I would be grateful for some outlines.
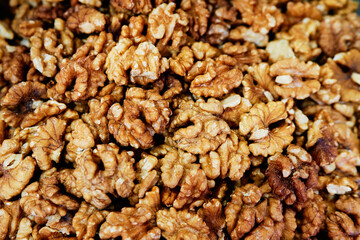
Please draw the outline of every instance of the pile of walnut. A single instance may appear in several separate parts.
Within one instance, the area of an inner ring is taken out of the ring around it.
[[[180,1],[164,0],[9,0],[13,18],[0,20],[0,239],[202,239],[360,239],[360,100],[360,18],[356,14],[357,4],[349,0],[184,0]]]

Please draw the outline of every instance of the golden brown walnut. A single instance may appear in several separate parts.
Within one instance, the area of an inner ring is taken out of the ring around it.
[[[358,197],[347,196],[343,196],[338,199],[335,204],[336,210],[335,212],[329,214],[326,220],[327,229],[329,238],[333,240],[340,239],[354,239],[358,238],[360,234],[359,219],[360,216],[359,205],[360,202]]]
[[[178,210],[178,212],[175,208],[171,208],[168,210],[159,210],[156,214],[156,221],[157,225],[162,231],[162,236],[169,240],[173,240],[181,238],[188,239],[204,240],[209,239],[210,232],[209,228],[206,224],[203,219],[196,214],[187,210]]]
[[[93,206],[89,204],[84,201],[85,202],[82,202],[79,209],[76,213],[73,219],[72,224],[73,225],[76,232],[77,239],[90,239],[94,238],[98,229],[100,225],[105,219],[109,212],[105,211],[100,211]]]
[[[210,151],[216,150],[226,139],[227,135],[230,133],[230,129],[226,122],[219,118],[201,109],[194,107],[194,102],[190,101],[182,103],[179,108],[175,110],[173,119],[172,120],[169,131],[173,132],[173,136],[166,138],[171,144],[181,149],[194,154],[205,154]]]
[[[97,145],[97,148],[93,151],[89,149],[84,150],[81,154],[76,157],[75,161],[76,165],[75,169],[65,169],[59,172],[59,176],[60,180],[65,187],[67,191],[77,196],[83,197],[88,202],[100,209],[107,207],[111,202],[111,198],[106,194],[111,194],[115,196],[119,196],[124,198],[129,197],[132,193],[134,186],[135,172],[133,168],[134,160],[132,157],[133,153],[124,151],[119,154],[119,149],[115,144],[111,143],[109,144]],[[98,163],[102,162],[104,169],[102,170],[98,164]]]
[[[358,190],[358,183],[357,185],[358,178],[356,177],[352,177],[342,176],[341,172],[334,171],[331,175],[322,176],[319,180],[318,188],[320,189],[324,189],[326,187],[327,192],[331,194],[336,195],[334,194],[342,195]]]
[[[121,145],[126,146],[130,145],[133,147],[147,149],[153,145],[153,137],[155,133],[160,134],[164,132],[170,120],[171,111],[169,107],[169,101],[164,99],[164,97],[160,95],[158,89],[148,90],[134,87],[127,90],[125,99],[122,106],[118,103],[113,104],[109,109],[107,117],[109,121],[108,127],[110,132]]]
[[[221,113],[221,117],[228,123],[230,127],[237,127],[238,124],[240,120],[241,115],[248,112],[251,109],[252,105],[248,99],[237,94],[232,93],[226,96],[220,102],[224,111]],[[248,75],[247,74],[244,78],[243,83],[244,85],[244,82]]]
[[[55,29],[45,30],[37,31],[30,39],[30,54],[31,60],[35,68],[46,77],[54,77],[57,71],[57,66],[62,60],[63,50],[63,46],[58,41],[57,33]]]
[[[77,156],[83,152],[84,150],[89,149],[95,146],[95,140],[90,129],[89,128],[81,119],[77,119],[71,123],[70,128],[71,132],[67,133],[65,137],[68,142],[69,140],[69,142],[66,147],[66,153],[65,158],[69,161],[74,162]]]
[[[354,49],[347,52],[341,53],[336,54],[332,61],[330,58],[327,63],[330,69],[331,73],[331,79],[335,80],[333,84],[338,84],[340,88],[340,92],[341,100],[345,102],[352,102],[356,103],[360,102],[360,92],[358,88],[360,82],[358,81],[360,74],[359,76],[360,69],[357,64],[360,60],[360,51]]]
[[[249,144],[250,151],[256,156],[261,155],[265,157],[277,153],[282,152],[284,148],[290,144],[293,139],[292,134],[295,129],[294,123],[286,121],[278,127],[272,129],[268,126],[272,124],[286,119],[288,115],[284,103],[280,101],[276,102],[272,101],[266,104],[262,102],[256,104],[251,108],[249,113],[242,115],[239,125],[240,134],[246,136],[250,133],[249,140],[254,141],[254,143]]]
[[[134,188],[135,200],[143,198],[146,192],[152,188],[158,182],[159,178],[159,174],[157,170],[158,163],[158,159],[154,156],[150,154],[144,153],[141,154],[142,159],[136,163],[136,179],[138,183],[136,184]]]
[[[4,79],[14,84],[18,83],[24,80],[26,73],[27,68],[30,64],[30,57],[25,47],[17,47],[15,51],[16,52],[7,52],[3,55],[1,60],[2,66],[2,71]]]
[[[23,128],[30,127],[36,124],[45,118],[61,114],[62,113],[67,109],[67,106],[54,100],[49,100],[36,107],[36,109],[25,116],[20,126]]]
[[[129,20],[129,24],[127,25],[123,25],[121,28],[120,38],[128,38],[132,40],[133,42],[138,44],[147,40],[146,36],[143,35],[144,30],[146,22],[145,17],[146,16],[140,15],[138,16],[132,16]],[[113,32],[114,31],[119,31],[120,29],[120,24],[122,23],[117,23],[117,21],[122,21],[120,20],[121,19],[117,20],[113,19],[114,22],[112,28],[114,28]],[[122,13],[118,18],[124,19],[123,18],[125,17]]]
[[[39,182],[34,182],[27,186],[23,191],[21,195],[20,204],[23,210],[27,215],[28,218],[34,221],[39,224],[52,223],[52,218],[60,218],[65,216],[68,210],[74,210],[78,209],[79,205],[74,199],[62,193],[59,184],[59,174],[55,168],[45,171],[41,174]]]
[[[222,51],[226,54],[231,56],[236,59],[236,60],[238,64],[245,64],[245,66],[238,65],[242,69],[248,65],[251,65],[260,63],[264,60],[268,58],[268,57],[265,50],[257,48],[254,43],[248,42],[243,43],[245,44],[239,44],[241,43],[237,42],[234,44],[230,42],[226,42],[222,47]],[[230,37],[232,33],[233,32],[230,32]]]
[[[225,217],[223,213],[223,209],[220,201],[219,200],[215,198],[203,204],[202,208],[198,211],[199,216],[204,219],[204,221],[209,228],[210,232],[210,234],[209,238],[213,240],[218,239],[224,238],[225,236],[223,229],[225,226]]]
[[[8,124],[9,126],[16,127],[22,124],[27,115],[31,113],[39,104],[39,100],[46,97],[46,88],[44,84],[37,82],[22,82],[12,86],[8,91],[5,96],[1,97],[1,106],[3,107],[0,111],[0,118]]]
[[[225,212],[227,229],[232,239],[241,239],[245,236],[245,239],[280,239],[284,228],[284,220],[282,202],[278,199],[270,196],[265,198],[263,195],[262,189],[252,184],[248,184],[242,187],[237,187],[231,196],[231,201],[226,205]]]
[[[102,68],[104,62],[98,66],[96,65],[98,64],[97,60],[100,55],[96,57],[93,56],[81,57],[75,60],[75,59],[70,60],[62,62],[61,70],[57,73],[55,77],[56,83],[55,87],[56,95],[61,95],[66,93],[74,80],[75,80],[74,86],[71,92],[71,100],[76,101],[85,100],[96,95],[99,87],[103,87],[106,80],[106,75],[103,73]]]
[[[329,17],[323,20],[320,25],[318,42],[324,53],[332,58],[337,52],[343,52],[349,50],[353,46],[359,48],[359,44],[357,43],[356,32],[359,28],[358,24],[351,21],[350,14],[348,17],[336,16]],[[354,17],[357,19],[359,17]]]
[[[274,62],[276,62],[276,57],[280,55],[284,55],[284,57],[288,58],[296,56],[298,58],[303,61],[306,61],[314,59],[322,53],[321,49],[316,42],[316,38],[320,24],[319,21],[307,18],[302,21],[294,25],[286,32],[280,32],[276,34],[276,38],[282,39],[270,42],[267,47],[267,51],[271,54],[270,59]],[[281,51],[278,50],[281,49]]]
[[[247,143],[244,139],[238,138],[237,134],[232,130],[225,142],[220,145],[216,151],[210,151],[208,154],[199,156],[199,161],[203,170],[205,171],[207,178],[214,179],[218,177],[224,178],[228,177],[234,181],[240,180],[243,176],[246,170],[250,169],[251,161],[249,157],[250,152]]]
[[[208,24],[208,20],[210,17],[210,12],[208,9],[206,1],[202,0],[186,0],[181,2],[180,6],[183,10],[187,12],[189,21],[189,27],[190,27],[189,31],[191,35],[193,38],[198,39],[206,33]]]
[[[73,31],[77,31],[79,33],[91,34],[91,33],[103,31],[105,27],[106,22],[104,14],[98,11],[93,8],[84,6],[85,5],[78,5],[73,8],[70,8],[67,13],[64,13],[69,16],[67,17],[66,24],[69,29]]]
[[[252,105],[259,102],[266,102],[273,101],[278,96],[274,90],[275,83],[270,76],[269,71],[269,65],[266,63],[255,64],[251,66],[246,70],[250,73],[245,76],[242,82],[243,88],[243,93],[245,98],[249,100]]]
[[[188,73],[187,80],[191,81],[190,90],[193,94],[199,97],[203,96],[206,97],[220,97],[226,94],[233,89],[238,87],[241,83],[243,75],[241,71],[236,66],[236,60],[226,55],[222,55],[215,61],[211,59],[207,59],[204,61],[195,63]]]
[[[147,192],[144,198],[139,201],[134,207],[125,207],[121,209],[121,212],[111,212],[106,218],[106,222],[101,225],[99,233],[101,239],[106,239],[115,238],[120,236],[124,239],[160,239],[161,235],[161,231],[158,226],[156,226],[156,219],[158,219],[155,214],[156,214],[160,207],[160,192],[158,187],[154,187],[151,191]]]
[[[110,3],[118,12],[122,12],[126,10],[132,11],[135,14],[148,14],[152,9],[152,4],[150,0],[111,0]]]
[[[335,160],[336,168],[342,172],[353,176],[357,176],[358,175],[358,171],[357,168],[360,164],[360,159],[359,155],[355,152],[348,150],[342,150],[337,156]]]
[[[133,46],[133,41],[128,38],[121,38],[116,45],[109,53],[106,58],[105,66],[107,75],[110,81],[114,81],[116,84],[123,85],[127,85],[128,82],[141,84],[142,85],[146,85],[155,81],[160,77],[160,74],[164,72],[169,66],[167,59],[162,57],[158,50],[152,43],[147,41],[141,43],[137,46]],[[130,75],[128,77],[127,71],[129,70]]]
[[[302,218],[298,227],[301,229],[301,237],[304,239],[308,239],[312,237],[317,235],[324,224],[326,216],[325,213],[327,205],[327,204],[320,195],[316,194],[313,195],[313,196],[304,203],[303,208],[301,212],[302,216]]]
[[[185,45],[187,38],[188,25],[189,23],[188,16],[183,10],[179,9],[174,13],[176,7],[176,3],[171,2],[167,4],[165,2],[152,10],[148,17],[148,21],[147,38],[154,43],[161,53],[167,46],[170,40],[171,42],[171,49],[178,50],[180,46]]]
[[[192,169],[199,168],[198,164],[195,164],[196,160],[195,155],[172,147],[168,145],[161,145],[156,147],[151,150],[151,154],[158,158],[161,172],[161,179],[164,185],[164,186],[168,187],[172,189],[181,184],[181,180],[186,174],[188,172]]]
[[[286,208],[286,210],[284,214],[284,221],[285,225],[282,238],[280,239],[284,239],[286,240],[290,239],[294,239],[295,235],[295,231],[297,227],[297,223],[296,214],[295,210],[294,210],[290,208]]]
[[[19,202],[19,200],[15,201],[5,201],[2,205],[0,202],[0,222],[1,226],[0,233],[0,239],[15,239],[17,236],[18,229],[20,228],[20,221],[22,213]]]
[[[287,24],[292,25],[301,21],[306,18],[317,20],[321,21],[323,16],[322,17],[322,12],[319,10],[315,4],[311,4],[308,2],[288,2],[286,8],[287,9],[286,14],[287,19],[286,17]]]
[[[288,98],[290,97],[298,99],[304,99],[308,97],[312,94],[316,92],[320,89],[320,84],[318,80],[320,72],[320,67],[316,63],[310,62],[305,63],[296,58],[287,59],[281,60],[273,64],[270,68],[270,75],[275,78],[276,85],[274,87],[275,92],[279,95],[284,98]]]
[[[169,59],[169,64],[171,72],[172,71],[176,74],[181,76],[185,76],[189,70],[190,70],[194,63],[194,56],[193,52],[189,47],[185,46],[184,46],[178,54]]]
[[[220,52],[219,49],[213,46],[208,43],[202,42],[194,42],[191,46],[191,50],[192,50],[197,60],[204,60],[208,58],[213,58],[219,56]]]
[[[66,121],[53,117],[46,121],[46,125],[37,127],[37,133],[35,137],[31,139],[30,146],[33,152],[33,156],[37,162],[38,165],[41,170],[46,170],[50,169],[52,165],[52,161],[59,163],[61,153],[64,146],[63,135],[65,131],[66,125]]]
[[[86,113],[82,115],[82,119],[88,124],[88,126],[91,130],[95,138],[95,140],[98,136],[104,144],[105,143],[109,142],[110,134],[108,128],[108,120],[106,117],[108,111],[111,106],[115,100],[113,96],[111,95],[104,95],[106,96],[99,98],[101,99],[92,99],[88,101],[89,109],[89,113]]]
[[[307,190],[317,185],[319,168],[318,166],[309,153],[301,147],[290,144],[287,149],[287,155],[283,155],[278,153],[268,159],[268,167],[266,171],[266,175],[268,178],[269,184],[273,190],[274,194],[278,195],[281,200],[284,200],[287,205],[291,205],[295,203],[304,203],[307,199]]]
[[[35,169],[36,161],[31,157],[24,157],[21,153],[17,154],[21,149],[21,144],[18,140],[12,139],[7,139],[2,142],[0,149],[0,199],[2,200],[9,199],[19,194],[25,187],[29,182],[33,175]]]

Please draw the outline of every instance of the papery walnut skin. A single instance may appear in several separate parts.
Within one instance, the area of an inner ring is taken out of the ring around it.
[[[111,212],[106,218],[106,222],[101,225],[99,233],[101,239],[115,238],[120,236],[125,239],[160,239],[161,235],[161,230],[156,226],[155,217],[156,212],[160,209],[160,195],[158,187],[154,187],[151,191],[147,192],[144,198],[139,201],[134,207],[128,207],[122,208],[121,212]]]

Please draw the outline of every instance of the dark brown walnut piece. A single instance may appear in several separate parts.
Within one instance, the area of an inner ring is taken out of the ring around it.
[[[266,171],[266,175],[268,179],[269,184],[273,190],[274,194],[278,195],[280,199],[284,201],[286,204],[291,205],[295,203],[304,203],[307,199],[307,191],[318,184],[318,177],[319,167],[306,150],[296,145],[289,145],[287,149],[287,155],[285,155],[278,153],[268,159],[268,167]]]
[[[3,71],[2,69],[3,75],[5,80],[10,82],[14,84],[18,83],[24,80],[26,75],[26,71],[30,64],[30,57],[25,47],[19,47],[21,46],[17,47],[15,52],[6,52],[2,58],[3,59],[1,59]]]

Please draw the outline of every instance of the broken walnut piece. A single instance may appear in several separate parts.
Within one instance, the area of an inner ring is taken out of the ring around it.
[[[155,88],[155,89],[146,90],[141,88],[134,87],[127,90],[125,99],[122,106],[118,103],[113,104],[110,108],[107,115],[109,122],[108,127],[110,132],[121,145],[126,146],[130,145],[136,148],[141,148],[146,149],[151,147],[154,143],[153,137],[156,133],[160,134],[164,132],[170,120],[170,116],[172,113],[169,106],[169,101],[159,94],[159,89]]]
[[[81,57],[77,59],[67,60],[69,61],[63,61],[60,71],[56,74],[55,79],[56,83],[55,87],[55,99],[59,95],[65,94],[68,90],[69,86],[71,86],[73,81],[75,80],[74,86],[71,92],[71,100],[76,101],[85,100],[96,95],[99,87],[103,87],[106,80],[106,76],[102,70],[102,62],[101,67],[96,66],[98,62],[97,61],[97,57],[101,56],[101,53],[95,58],[94,56]]]
[[[268,167],[266,171],[266,175],[268,178],[269,184],[273,190],[274,194],[275,194],[288,205],[291,205],[295,203],[304,203],[307,199],[307,190],[317,186],[319,167],[306,150],[298,146],[290,144],[287,149],[287,155],[283,155],[278,153],[268,159]]]
[[[111,0],[110,3],[115,9],[115,10],[119,12],[123,12],[127,10],[132,12],[135,14],[148,14],[152,9],[152,4],[150,0]]]
[[[169,59],[169,64],[170,70],[174,72],[176,74],[181,76],[185,76],[189,70],[190,70],[194,63],[194,56],[193,52],[189,47],[185,46],[184,46],[178,54],[173,56]]]
[[[209,238],[212,240],[224,238],[225,237],[225,233],[223,231],[224,228],[226,223],[225,221],[225,217],[223,212],[223,208],[219,199],[214,198],[207,202],[203,204],[202,208],[198,210],[198,214],[205,222],[209,228],[210,230],[210,234]]]
[[[37,164],[41,170],[46,170],[50,169],[52,165],[52,161],[59,163],[61,153],[64,146],[63,135],[65,131],[66,125],[66,121],[53,117],[46,121],[46,125],[37,127],[37,133],[34,138],[31,139],[30,146],[33,152],[33,156],[37,162]]]
[[[226,94],[233,89],[238,87],[241,83],[243,75],[241,71],[236,66],[236,60],[226,55],[222,55],[215,61],[211,59],[207,59],[204,61],[195,63],[188,73],[187,80],[192,80],[190,87],[190,92],[199,97],[201,96],[208,97],[220,97]]]
[[[60,218],[65,216],[68,210],[74,210],[78,209],[79,205],[74,199],[62,193],[59,186],[59,174],[55,167],[46,171],[41,174],[39,182],[34,182],[27,186],[23,191],[21,195],[20,204],[23,210],[27,215],[28,218],[34,221],[39,224],[45,224],[52,221],[52,218]]]
[[[157,211],[156,216],[156,221],[157,225],[162,231],[162,236],[167,239],[172,240],[179,239],[179,237],[190,239],[195,239],[202,240],[209,239],[210,232],[209,228],[204,221],[198,214],[191,212],[187,210],[176,210],[175,208],[171,208],[168,210],[161,210]]]
[[[16,47],[16,49],[14,52],[10,52],[6,51],[1,60],[3,76],[6,81],[10,81],[13,84],[20,83],[18,82],[24,81],[28,66],[29,66],[31,60],[26,48],[22,46],[18,46],[20,47]]]
[[[76,232],[77,239],[90,239],[94,238],[99,227],[109,213],[108,211],[100,211],[95,207],[83,201],[81,204],[79,209],[74,216],[72,223],[73,226]]]
[[[150,41],[141,42],[137,47],[130,38],[120,38],[116,46],[112,48],[106,58],[105,66],[107,75],[110,81],[114,81],[116,84],[123,85],[127,85],[129,81],[132,83],[137,83],[142,85],[146,85],[155,81],[160,77],[160,74],[164,72],[169,66],[168,60],[165,58],[161,58],[159,51]],[[130,69],[129,75],[126,73]]]
[[[231,196],[231,201],[226,205],[225,210],[226,221],[227,229],[232,239],[240,239],[244,237],[247,239],[254,239],[258,238],[265,239],[280,238],[284,228],[283,206],[280,200],[271,196],[263,196],[262,189],[252,184],[248,184],[242,187],[237,187]]]
[[[226,122],[219,118],[201,109],[194,107],[194,102],[188,101],[181,104],[179,108],[175,110],[173,119],[172,120],[169,131],[173,133],[173,137],[167,137],[167,141],[170,141],[172,145],[194,154],[205,154],[210,151],[215,150],[225,141],[227,136],[230,132],[230,129]],[[191,123],[193,125],[187,125]]]
[[[96,32],[100,32],[104,30],[106,22],[104,14],[98,11],[93,8],[84,6],[85,5],[77,5],[73,8],[70,8],[65,14],[66,18],[67,16],[66,24],[69,29],[73,31],[78,31],[76,32],[81,33],[90,34]]]
[[[326,220],[327,229],[328,231],[328,235],[330,239],[351,239],[356,238],[360,235],[359,218],[360,217],[359,204],[360,202],[358,197],[352,196],[346,195],[348,196],[341,196],[339,200],[335,202],[336,211],[329,214]]]
[[[180,6],[186,13],[187,11],[189,22],[189,30],[190,34],[194,39],[198,39],[206,33],[208,25],[208,20],[210,17],[210,12],[208,8],[207,4],[205,0],[187,0],[181,2]]]
[[[268,127],[272,124],[286,119],[288,115],[284,103],[280,101],[276,102],[272,101],[266,104],[261,102],[254,105],[247,114],[243,114],[239,123],[240,134],[245,136],[250,134],[249,139],[250,140],[255,142],[249,144],[250,151],[256,156],[262,155],[262,156],[266,157],[282,151],[293,139],[292,134],[295,129],[294,123],[286,121],[278,127],[272,129]]]
[[[0,223],[2,227],[1,226],[0,233],[0,239],[9,239],[17,237],[17,232],[20,227],[19,225],[22,213],[22,211],[20,207],[19,200],[15,200],[17,201],[6,201],[3,203],[0,202]]]
[[[161,231],[156,224],[156,215],[160,207],[160,192],[158,187],[153,187],[152,190],[146,193],[144,198],[139,201],[134,207],[123,207],[120,212],[112,212],[106,217],[106,221],[102,224],[100,228],[99,233],[101,239],[106,239],[115,238],[120,236],[124,239],[160,239],[161,235]]]
[[[188,26],[189,22],[187,13],[180,9],[179,9],[174,13],[176,7],[176,3],[171,2],[167,4],[163,3],[152,10],[149,15],[148,19],[147,38],[155,45],[157,49],[161,52],[166,48],[168,43],[171,41],[171,49],[177,50],[186,43],[187,37]]]
[[[30,156],[24,157],[21,153],[17,154],[21,149],[21,144],[18,140],[14,139],[5,139],[2,143],[0,147],[0,199],[3,200],[11,199],[13,197],[21,193],[21,192],[29,182],[32,177],[35,170],[36,163],[34,159]]]
[[[320,67],[316,63],[310,62],[305,63],[296,58],[291,58],[278,61],[270,66],[270,75],[275,78],[276,85],[273,87],[276,93],[284,98],[288,98],[290,97],[298,99],[304,99],[308,97],[312,94],[316,92],[320,89],[320,84],[318,80],[320,72]]]
[[[119,149],[115,144],[111,143],[109,144],[97,145],[97,148],[93,152],[91,149],[87,149],[77,156],[75,160],[76,165],[75,169],[65,169],[59,172],[59,176],[60,180],[65,187],[67,191],[77,196],[83,197],[88,202],[94,205],[99,209],[103,209],[111,204],[111,199],[107,194],[109,193],[115,196],[119,196],[125,198],[131,196],[134,186],[135,172],[133,168],[134,159],[132,157],[133,153],[124,151],[119,154]],[[101,161],[105,169],[101,170],[97,164]]]

